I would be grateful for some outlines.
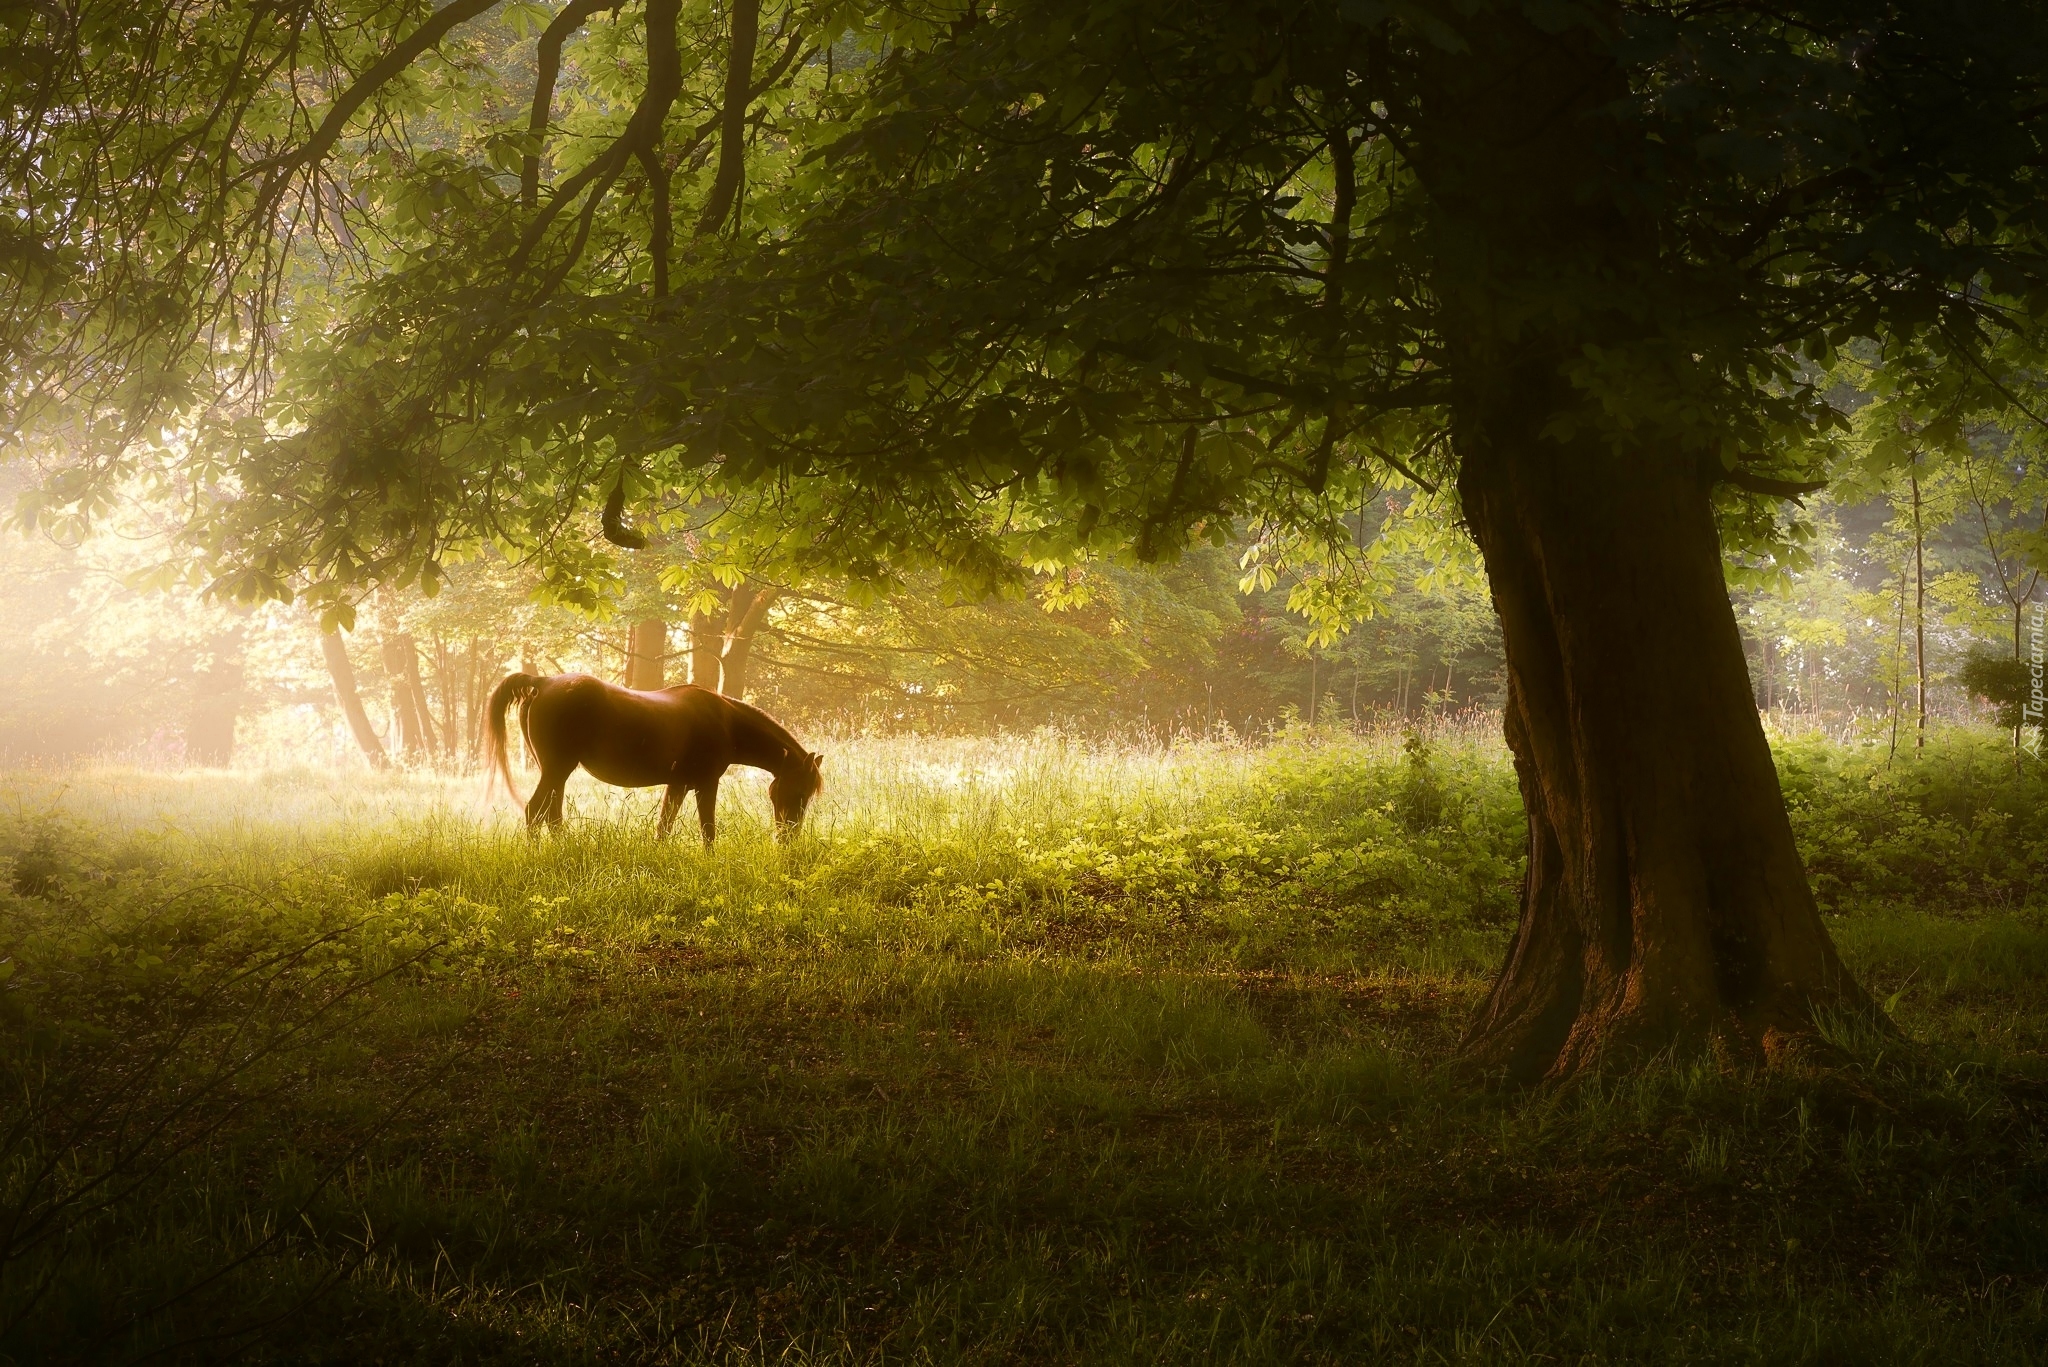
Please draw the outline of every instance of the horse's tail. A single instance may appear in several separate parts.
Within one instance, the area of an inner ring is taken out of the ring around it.
[[[509,794],[517,801],[521,800],[514,787],[510,769],[506,721],[506,710],[515,703],[521,708],[522,731],[525,731],[525,711],[545,679],[517,671],[504,678],[493,692],[488,704],[489,758],[496,772],[502,779]]]

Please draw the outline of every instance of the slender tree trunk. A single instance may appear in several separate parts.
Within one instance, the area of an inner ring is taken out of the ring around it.
[[[336,691],[337,700],[356,740],[366,759],[375,770],[388,769],[390,761],[361,701],[353,668],[343,639],[337,631],[322,634],[323,657]]]
[[[400,661],[400,651],[397,634],[387,634],[382,645],[382,659],[390,690],[391,730],[395,735],[397,743],[394,748],[409,761],[418,758],[420,722],[410,691],[405,682]]]
[[[456,760],[459,734],[458,700],[453,659],[446,640],[437,634],[433,639],[435,679],[440,703],[439,738],[441,755],[450,762]]]
[[[667,622],[660,618],[647,618],[634,623],[630,629],[626,687],[633,689],[652,691],[665,687],[665,663],[667,651]]]
[[[1891,730],[1888,762],[1897,755],[1899,719],[1902,711],[1903,629],[1905,610],[1905,586],[1903,572],[1900,579],[1895,630],[1893,670],[1891,688]]]
[[[480,767],[484,762],[486,733],[485,714],[489,697],[497,681],[502,660],[502,649],[497,642],[475,639],[472,643],[472,662],[468,714],[468,758],[472,767]]]
[[[734,591],[730,620],[721,667],[721,690],[730,697],[743,698],[750,681],[751,654],[756,636],[770,608],[779,596],[779,589],[743,587]]]
[[[2040,578],[2040,572],[2035,570],[2028,580],[2024,595],[2014,599],[2013,658],[2016,664],[2024,659],[2021,643],[2022,631],[2022,617],[2024,608],[2031,600]],[[2020,764],[2020,756],[2023,746],[2025,723],[2024,711],[2013,729],[2013,744],[2016,773]]]
[[[393,705],[401,751],[409,762],[426,762],[432,758],[436,743],[425,692],[420,676],[417,643],[409,632],[396,632],[386,636],[383,649],[383,662],[392,687]]]
[[[1912,501],[1915,565],[1916,703],[1917,712],[1916,750],[1925,749],[1927,727],[1927,672],[1926,667],[1924,541],[1920,487],[1916,455],[1909,469]]]
[[[232,760],[236,725],[240,708],[244,674],[241,632],[233,631],[216,638],[209,645],[210,662],[195,672],[193,701],[185,730],[185,759],[188,764],[210,767],[226,767]]]
[[[723,630],[724,620],[721,614],[693,612],[689,620],[690,649],[689,680],[691,684],[714,692],[719,691],[721,682],[721,659],[724,649]]]

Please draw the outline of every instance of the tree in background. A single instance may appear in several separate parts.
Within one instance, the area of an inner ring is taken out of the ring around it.
[[[338,630],[321,633],[321,646],[324,662],[333,684],[335,699],[364,758],[373,769],[382,770],[390,767],[389,753],[364,704],[353,663],[343,636]]]

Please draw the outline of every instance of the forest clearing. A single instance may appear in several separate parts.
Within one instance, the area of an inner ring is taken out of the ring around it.
[[[8,1091],[29,1104],[8,1135],[2,1353],[17,1362],[229,1357],[292,1362],[1523,1361],[1958,1363],[2037,1361],[2048,1329],[2047,830],[2033,825],[2048,789],[1994,734],[1948,733],[1923,758],[1805,738],[1777,748],[1796,828],[1836,941],[1901,1033],[1838,1022],[1827,1068],[1761,1070],[1682,1058],[1538,1093],[1475,1086],[1454,1055],[1512,930],[1525,836],[1506,753],[1477,725],[1427,741],[1297,728],[1268,747],[1123,748],[1044,734],[1016,741],[848,740],[827,744],[832,781],[797,841],[772,843],[760,784],[732,782],[720,848],[652,840],[652,802],[578,779],[564,833],[531,843],[469,776],[94,771],[9,777],[0,810]]]
[[[240,0],[22,0],[0,5],[0,1363],[2042,1362],[2048,1336],[2048,0]]]

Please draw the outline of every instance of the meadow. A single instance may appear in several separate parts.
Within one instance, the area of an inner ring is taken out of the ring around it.
[[[1458,1068],[1454,1051],[1512,929],[1524,837],[1513,771],[1483,726],[1424,738],[1295,730],[1266,746],[1117,747],[1047,734],[1006,740],[848,740],[828,745],[828,790],[798,840],[771,842],[759,783],[730,783],[719,847],[653,840],[653,797],[573,782],[568,829],[531,842],[475,780],[294,771],[13,773],[0,789],[0,1362],[766,1363],[999,1362],[2033,1362],[2048,1357],[2048,786],[1998,735],[1952,732],[1919,757],[1809,737],[1779,743],[1780,769],[1830,929],[1899,1032],[1838,1026],[1831,1066],[1770,1072],[1676,1057],[1566,1088],[1508,1091]]]

